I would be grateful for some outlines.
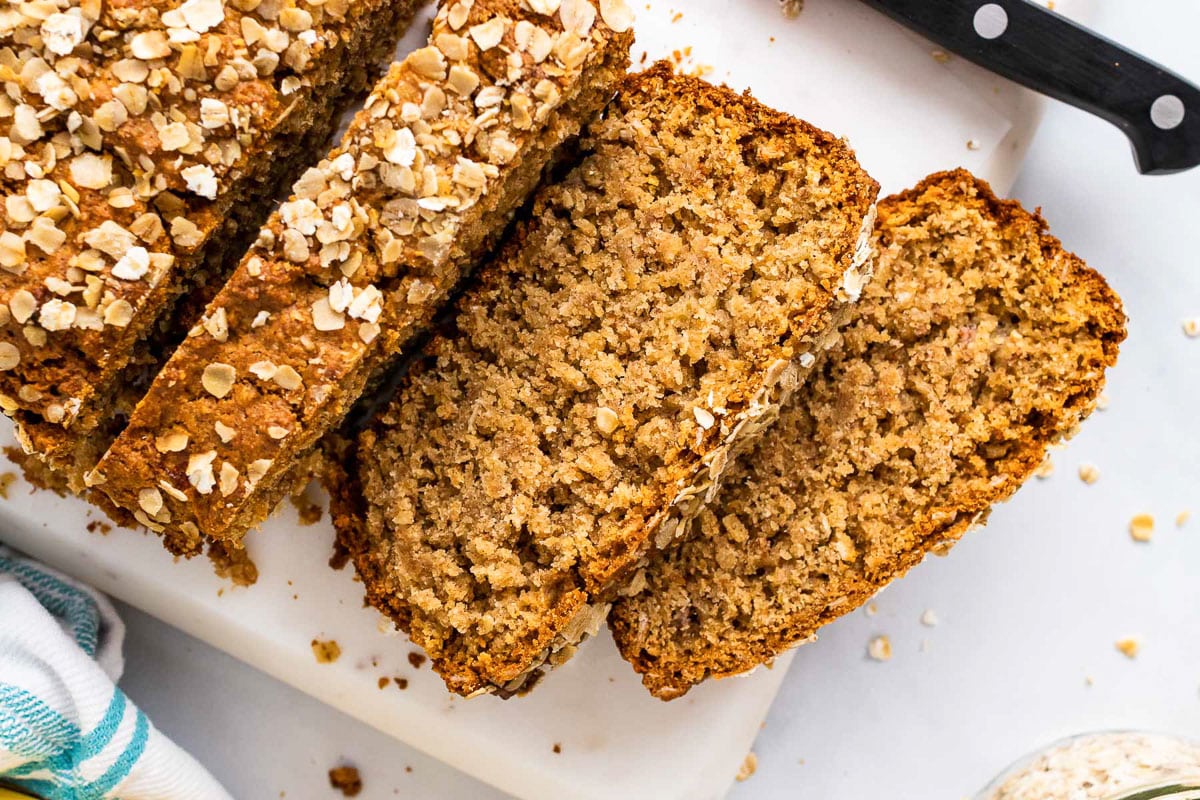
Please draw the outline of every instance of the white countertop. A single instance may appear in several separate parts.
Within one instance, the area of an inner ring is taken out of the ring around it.
[[[1041,205],[1055,235],[1107,277],[1127,301],[1131,337],[1110,383],[1111,409],[1091,420],[1077,440],[1056,457],[1057,474],[1026,487],[1015,501],[997,511],[988,527],[967,537],[948,558],[930,560],[878,597],[875,617],[858,612],[828,628],[815,648],[801,649],[757,744],[758,773],[737,787],[730,797],[859,798],[883,788],[896,800],[967,797],[1021,751],[1068,733],[1108,727],[1155,727],[1200,737],[1200,582],[1192,565],[1200,563],[1200,440],[1181,442],[1163,410],[1200,416],[1195,396],[1171,396],[1168,389],[1181,385],[1170,371],[1138,370],[1138,348],[1169,347],[1175,370],[1200,374],[1200,340],[1184,339],[1180,319],[1200,315],[1200,276],[1180,286],[1166,276],[1184,258],[1193,274],[1200,275],[1200,171],[1167,178],[1139,177],[1122,136],[1114,129],[1074,109],[1054,106],[1046,119],[1013,194],[1031,207]],[[502,795],[139,612],[121,607],[129,628],[125,690],[170,735],[204,762],[237,798],[335,798],[325,772],[343,759],[359,766],[366,786],[359,798],[490,798]],[[1200,82],[1200,5],[1191,0],[1098,3],[1094,27]],[[1157,469],[1131,468],[1106,436],[1118,414],[1145,419],[1145,449],[1157,455]],[[1125,531],[1130,515],[1154,512],[1159,525],[1152,545],[1134,545]],[[888,664],[865,660],[865,643],[877,632],[890,635],[897,654]],[[1053,526],[1039,516],[1038,541],[1031,541],[1030,513],[1044,514],[1053,491],[1064,498]],[[1115,651],[1113,641],[1129,634],[1143,637],[1143,653],[1132,662]],[[1085,488],[1073,473],[1086,460],[1102,470],[1099,484]],[[953,731],[958,751],[920,745],[933,732]],[[942,622],[932,629],[917,622],[923,609],[934,608]],[[1176,531],[1172,517],[1187,507],[1195,514],[1189,526]],[[923,666],[898,683],[888,675],[915,661]],[[879,715],[861,713],[884,694],[890,699]],[[1081,512],[1093,498],[1104,498],[1102,514]],[[1046,725],[1046,708],[1056,709],[1056,724]],[[849,725],[843,708],[858,708]]]

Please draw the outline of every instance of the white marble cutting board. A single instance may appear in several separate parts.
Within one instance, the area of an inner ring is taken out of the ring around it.
[[[411,644],[400,635],[380,633],[380,615],[362,607],[360,588],[350,573],[327,568],[333,534],[327,522],[301,528],[289,506],[247,541],[261,574],[253,588],[235,588],[216,577],[205,559],[176,563],[150,536],[119,529],[102,536],[85,530],[89,522],[104,518],[81,501],[29,490],[19,481],[0,505],[0,538],[115,595],[388,733],[514,795],[527,798],[714,798],[723,795],[757,732],[791,658],[746,678],[708,684],[667,705],[647,695],[605,635],[584,647],[578,657],[549,676],[531,696],[506,702],[489,697],[466,701],[449,696],[429,667],[410,664]],[[931,46],[853,0],[808,0],[798,19],[784,19],[775,0],[650,0],[636,0],[639,17],[635,62],[647,51],[647,61],[677,52],[684,69],[706,70],[708,79],[752,90],[764,101],[849,138],[863,164],[889,192],[904,188],[934,170],[963,165],[1007,191],[1039,119],[1040,100],[955,58],[946,63],[931,57]],[[333,664],[318,664],[309,645],[313,639],[336,639],[343,655]],[[1086,12],[1089,0],[1058,3],[1074,16]],[[377,686],[381,677],[407,678],[408,689]],[[418,24],[400,49],[416,47],[426,31]],[[3,444],[12,440],[4,422]],[[287,725],[274,718],[263,725]]]

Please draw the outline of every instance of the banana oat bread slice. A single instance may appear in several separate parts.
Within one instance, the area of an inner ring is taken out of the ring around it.
[[[621,651],[651,692],[663,699],[676,698],[707,677],[723,677],[747,671],[808,638],[822,625],[852,610],[935,549],[947,548],[972,526],[983,523],[992,504],[1007,499],[1042,461],[1048,446],[1067,436],[1092,409],[1125,333],[1121,302],[1099,275],[1045,233],[1045,222],[1013,202],[998,200],[984,183],[960,170],[932,176],[915,189],[879,202],[876,273],[842,335],[842,341],[795,396],[771,434],[731,470],[722,499],[702,513],[697,536],[670,552],[657,554],[614,606],[609,623]]]
[[[344,105],[368,87],[367,73],[390,52],[416,6],[416,0],[209,0],[114,2],[91,0],[10,3],[0,13],[0,74],[7,92],[0,98],[0,163],[5,200],[0,227],[0,407],[19,422],[18,434],[26,448],[68,473],[76,490],[125,413],[121,398],[145,383],[170,343],[170,312],[180,294],[211,292],[257,232],[278,189],[295,178],[329,137]]]
[[[341,487],[334,521],[366,587],[367,597],[426,649],[452,692],[517,691],[548,661],[559,663],[603,620],[607,601],[647,552],[684,534],[698,507],[716,492],[722,471],[738,449],[762,432],[826,340],[844,301],[856,297],[866,276],[867,235],[877,187],[840,140],[743,95],[678,75],[662,64],[627,79],[603,117],[588,128],[566,176],[539,189],[531,212],[456,304],[450,330],[435,337],[404,378],[387,410],[360,436],[349,488]]]
[[[324,434],[339,424],[372,375],[403,353],[475,262],[498,237],[563,143],[608,101],[625,71],[632,37],[628,8],[618,0],[538,0],[445,0],[435,17],[429,43],[394,66],[373,91],[337,149],[303,175],[197,325],[160,372],[118,438],[88,478],[89,483],[147,527],[162,532],[169,549],[194,554],[208,537],[238,546],[244,532],[264,519],[293,484],[288,476]]]

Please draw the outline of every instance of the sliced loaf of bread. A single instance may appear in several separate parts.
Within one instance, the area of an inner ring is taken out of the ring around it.
[[[374,88],[337,148],[302,176],[184,341],[163,367],[135,408],[125,429],[86,478],[97,502],[124,511],[161,536],[173,553],[195,554],[211,539],[239,549],[246,532],[263,521],[287,493],[321,437],[339,425],[366,385],[396,359],[417,349],[415,343],[477,261],[496,243],[558,152],[608,102],[628,67],[632,31],[625,3],[576,0],[530,4],[519,0],[441,0],[426,45],[394,64]]]
[[[808,639],[820,626],[857,607],[933,550],[947,547],[986,517],[992,504],[1007,499],[1040,464],[1049,445],[1065,437],[1091,411],[1125,332],[1121,302],[1101,277],[1045,233],[1044,220],[994,196],[987,185],[961,170],[932,176],[913,190],[880,202],[876,239],[876,272],[841,339],[784,411],[778,424],[730,473],[721,500],[703,511],[693,539],[651,559],[610,613],[610,625],[619,647],[652,693],[664,699],[676,698],[703,679],[741,673]]]
[[[711,500],[727,462],[767,427],[829,336],[840,310],[861,291],[876,187],[840,140],[740,94],[678,75],[662,64],[626,80],[604,117],[587,128],[572,165],[538,192],[531,213],[458,303],[450,330],[433,341],[405,378],[389,407],[357,442],[357,465],[335,516],[342,542],[352,554],[370,600],[427,649],[451,690],[464,694],[520,689],[547,662],[561,662],[585,634],[603,622],[609,600],[649,551],[681,537],[704,501]]]

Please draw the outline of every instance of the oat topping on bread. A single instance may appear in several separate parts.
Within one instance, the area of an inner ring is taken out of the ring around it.
[[[285,476],[326,432],[338,425],[371,376],[397,357],[425,326],[472,265],[497,238],[561,144],[606,102],[627,66],[631,32],[623,4],[585,0],[527,3],[522,0],[447,0],[437,12],[429,42],[392,67],[355,118],[341,146],[303,175],[205,314],[155,380],[122,434],[89,477],[91,484],[149,528],[164,533],[169,548],[195,553],[206,536],[237,544],[246,530],[263,520],[291,485]]]
[[[0,13],[0,157],[5,197],[0,233],[0,408],[33,429],[22,437],[28,447],[57,447],[68,462],[76,439],[107,423],[130,367],[154,360],[155,343],[178,296],[219,279],[237,226],[257,228],[276,189],[315,159],[309,151],[327,138],[345,101],[361,88],[368,66],[391,48],[415,6],[414,0],[209,0],[162,1],[32,0],[10,3]]]
[[[1093,408],[1126,329],[1120,300],[1097,274],[1045,232],[1045,221],[1011,201],[998,200],[986,185],[962,170],[932,176],[915,189],[879,202],[876,273],[834,348],[785,410],[773,431],[729,471],[728,487],[717,502],[702,512],[695,538],[651,559],[613,608],[609,623],[618,645],[651,692],[664,699],[676,698],[705,678],[739,674],[810,638],[818,627],[856,608],[932,550],[945,549],[971,527],[982,523],[994,503],[1007,499],[1042,462],[1048,446],[1068,435]]]
[[[402,382],[390,406],[357,441],[357,463],[336,516],[342,542],[353,555],[370,601],[397,621],[429,653],[452,692],[518,690],[545,662],[560,663],[601,621],[612,596],[647,552],[686,534],[689,520],[716,491],[721,474],[737,450],[761,434],[824,344],[845,301],[857,296],[867,273],[864,225],[869,223],[877,188],[841,141],[747,96],[674,74],[663,64],[626,80],[601,119],[587,129],[568,172],[539,190],[530,213],[457,301],[451,326],[434,339]]]

